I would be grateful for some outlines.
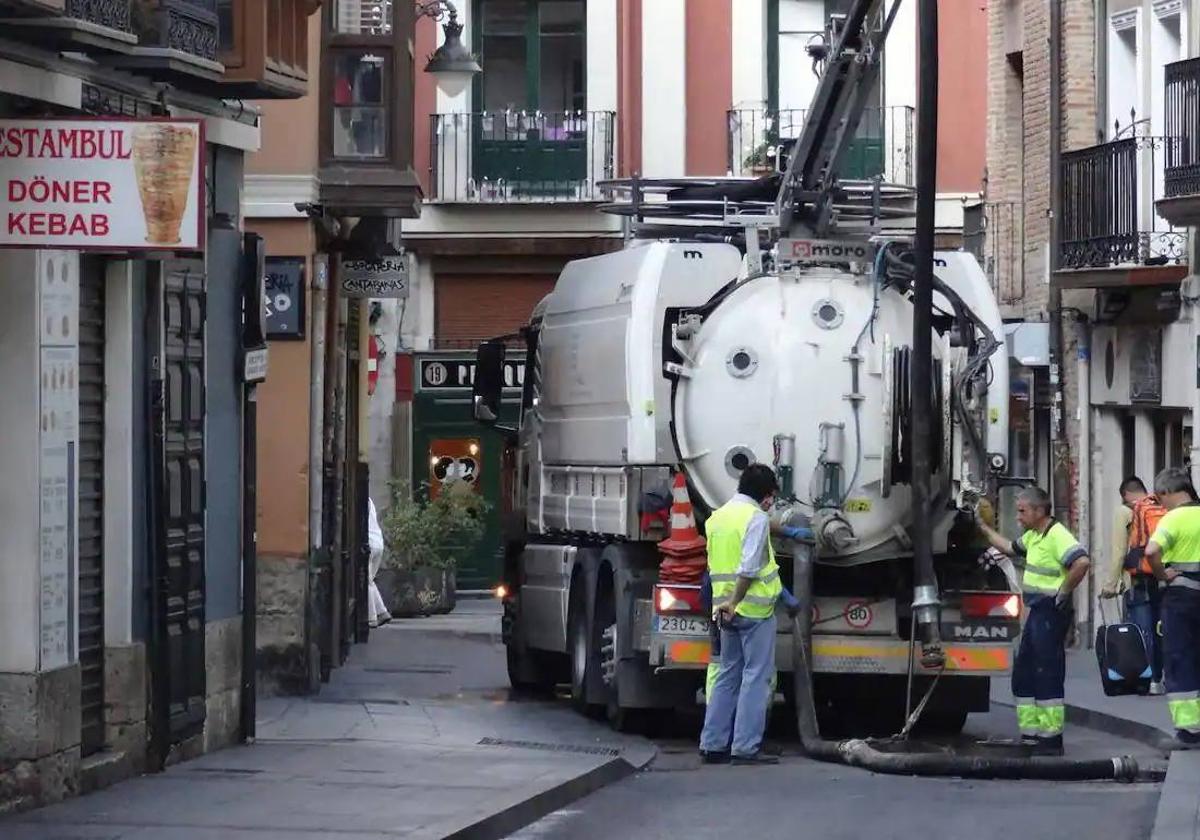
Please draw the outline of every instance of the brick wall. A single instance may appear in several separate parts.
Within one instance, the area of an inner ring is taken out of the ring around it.
[[[1050,35],[1049,4],[1044,0],[992,0],[988,4],[988,200],[1019,202],[1024,226],[1023,268],[1025,277],[1024,294],[1003,307],[1005,317],[1044,321],[1048,302],[1050,261]],[[1063,13],[1061,60],[1062,148],[1067,151],[1096,143],[1095,25],[1093,0],[1061,0]],[[1073,321],[1068,318],[1063,331],[1062,383],[1064,419],[1072,500],[1071,510],[1059,514],[1073,520],[1079,510],[1078,487],[1077,357],[1079,332]],[[1090,293],[1065,293],[1063,306],[1090,309]],[[993,226],[987,235],[1006,233]]]
[[[551,290],[557,278],[552,274],[514,275],[510,274],[437,274],[435,281],[435,341],[438,347],[452,348],[470,346],[486,338],[513,332],[526,325],[535,306]]]

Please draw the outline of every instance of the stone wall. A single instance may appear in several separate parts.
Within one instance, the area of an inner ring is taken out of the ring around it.
[[[0,673],[0,813],[32,807],[60,800],[77,793],[80,761],[80,671],[77,664],[52,671],[34,674],[16,673]]]
[[[257,651],[258,691],[259,695],[306,694],[315,691],[319,680],[319,657],[313,657],[308,629],[309,565],[306,558],[276,555],[260,554],[257,559]]]

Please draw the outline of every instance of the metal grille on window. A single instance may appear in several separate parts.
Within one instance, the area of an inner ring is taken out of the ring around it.
[[[104,576],[103,535],[104,360],[105,328],[104,263],[102,259],[85,257],[81,260],[79,314],[79,396],[80,440],[78,502],[79,636],[78,645],[81,676],[81,750],[84,757],[100,750],[104,743]]]

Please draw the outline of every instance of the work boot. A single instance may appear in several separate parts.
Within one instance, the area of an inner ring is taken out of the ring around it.
[[[1176,730],[1176,740],[1177,744],[1176,749],[1193,750],[1200,748],[1200,733],[1196,733],[1185,730]]]
[[[776,756],[767,755],[761,751],[748,755],[732,755],[730,763],[736,766],[765,765],[775,765],[779,763],[780,759]]]
[[[702,749],[698,751],[703,764],[726,764],[730,763],[731,757],[729,752],[723,751],[707,751]]]
[[[1151,681],[1149,689],[1149,694],[1152,696],[1160,696],[1165,694],[1165,684],[1161,681]]]

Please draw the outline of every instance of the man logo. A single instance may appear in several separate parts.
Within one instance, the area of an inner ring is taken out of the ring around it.
[[[970,625],[958,624],[953,627],[953,635],[955,639],[964,639],[976,641],[1008,641],[1010,637],[1009,628],[1002,625],[996,626]]]

